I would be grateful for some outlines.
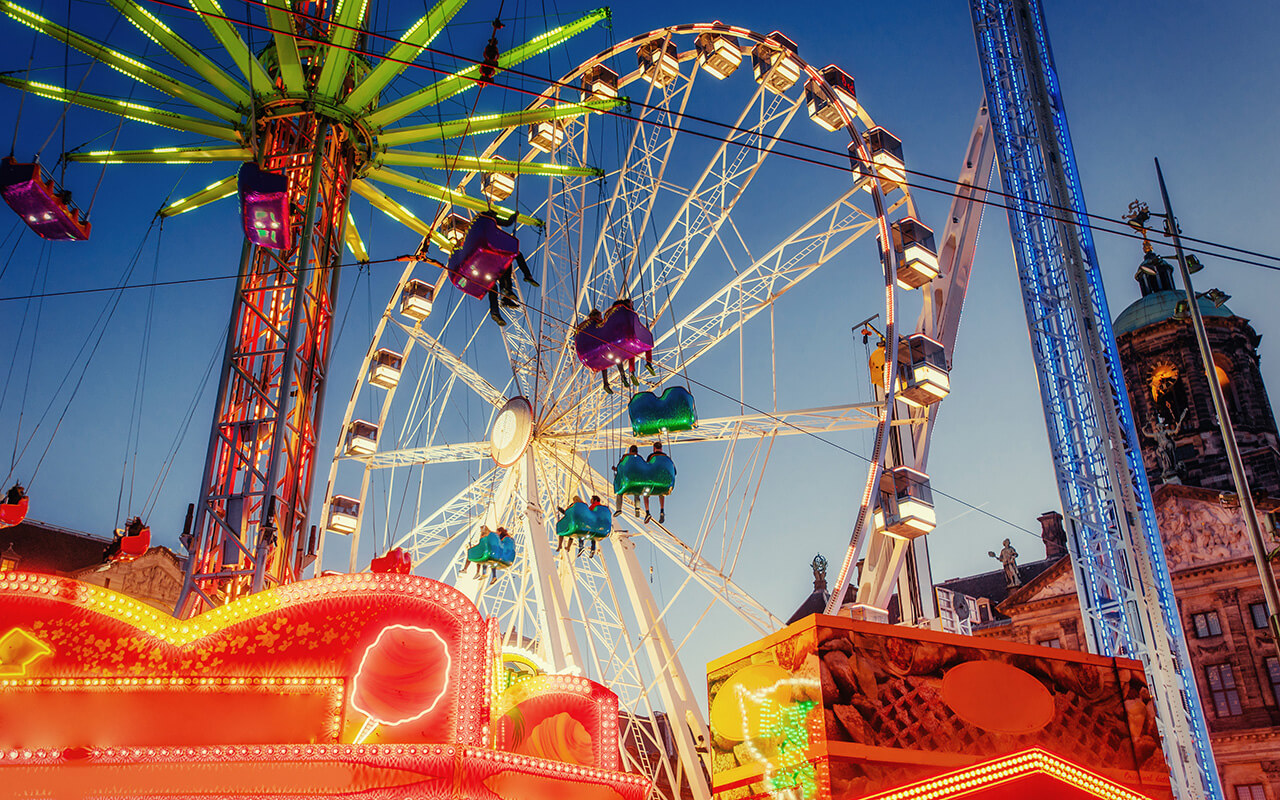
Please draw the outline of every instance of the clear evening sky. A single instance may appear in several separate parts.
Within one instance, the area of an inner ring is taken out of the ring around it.
[[[1092,213],[1118,218],[1135,197],[1159,203],[1151,157],[1160,156],[1186,234],[1274,254],[1280,159],[1276,153],[1279,5],[1248,2],[1150,4],[1048,0],[1046,11],[1088,207]],[[15,439],[21,455],[12,474],[32,486],[32,518],[105,535],[127,514],[141,513],[188,408],[196,402],[193,420],[148,517],[158,541],[174,547],[186,507],[197,495],[217,374],[196,394],[224,334],[233,283],[217,281],[124,293],[95,353],[74,400],[60,421],[67,394],[81,376],[77,353],[112,296],[99,294],[0,303],[0,472],[7,472]],[[876,121],[903,139],[909,169],[954,178],[982,92],[968,10],[964,2],[841,3],[663,2],[616,4],[612,31],[590,32],[567,50],[526,63],[526,72],[557,77],[611,42],[666,25],[714,19],[760,31],[782,30],[812,64],[838,63],[857,80],[858,97]],[[934,436],[930,472],[934,487],[1032,531],[1039,513],[1059,508],[1004,211],[988,209],[953,364],[952,389]],[[819,550],[837,565],[848,539],[866,463],[821,442],[775,448],[737,578],[784,619],[809,591],[808,560]],[[109,166],[94,206],[91,242],[45,244],[29,233],[4,240],[0,297],[114,285],[131,264],[156,209],[231,172],[218,166]],[[788,362],[788,406],[803,407],[868,399],[865,352],[848,327],[880,310],[876,296],[845,290],[838,276],[821,274],[782,302],[800,331],[780,331],[779,360]],[[155,229],[143,245],[129,282],[231,275],[241,246],[233,200],[167,221],[157,254]],[[374,264],[368,276],[344,273],[321,454],[331,453],[340,416],[376,314],[386,302],[401,266]],[[1028,561],[1044,554],[1035,537],[939,497],[939,528],[930,538],[936,579],[996,568],[986,553],[1007,536]],[[1262,368],[1271,385],[1280,385],[1275,340],[1280,274],[1204,256],[1197,288],[1220,287],[1233,297],[1228,306],[1263,334]],[[18,128],[16,152],[22,161],[51,136],[43,161],[51,164],[63,148],[108,149],[117,133],[114,119],[90,110],[71,108],[63,132],[56,103],[28,96]],[[1138,242],[1098,232],[1096,238],[1113,317],[1139,295],[1132,275],[1141,254]],[[135,54],[155,57],[155,48],[101,3],[74,2],[71,26]],[[700,521],[706,504],[699,491],[719,462],[676,451],[683,483],[667,508],[674,529]],[[88,59],[43,37],[35,46],[31,79],[78,86]],[[374,260],[412,250],[416,237],[374,216],[361,199],[352,203]],[[507,2],[508,35],[532,35],[587,8]],[[434,46],[479,58],[495,6],[475,1],[463,25]],[[25,74],[34,32],[7,19],[0,23],[0,69]],[[117,147],[141,148],[188,143],[192,137],[125,122]],[[415,2],[375,8],[371,28],[397,34],[423,12]],[[99,65],[84,82],[84,90],[127,98],[131,84]],[[158,6],[154,11],[196,42],[211,44],[211,36],[182,12]],[[100,168],[73,164],[66,183],[87,204]],[[924,220],[941,232],[949,198],[918,190]],[[691,377],[736,397],[738,374],[709,368]],[[797,163],[795,179],[777,187],[780,199],[832,171]],[[729,629],[706,644],[706,659],[748,640],[749,632]],[[0,133],[13,130],[20,94],[5,88]],[[513,110],[526,101],[488,88],[485,100]],[[870,454],[870,435],[840,438],[851,451]],[[0,236],[17,235],[16,218],[0,215]],[[25,452],[26,437],[52,400],[51,410]],[[42,13],[61,23],[67,10],[50,2]],[[132,98],[158,105],[159,97],[143,87]],[[145,362],[142,339],[148,312],[153,322]],[[131,423],[142,426],[136,454],[128,439]],[[919,300],[910,298],[903,319],[914,322]],[[412,207],[428,218],[433,209],[419,198]],[[708,117],[737,111],[690,109]]]

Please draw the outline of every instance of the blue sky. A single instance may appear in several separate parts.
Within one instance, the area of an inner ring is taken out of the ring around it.
[[[1118,217],[1134,197],[1159,202],[1151,157],[1160,156],[1184,230],[1192,236],[1273,253],[1280,157],[1276,155],[1279,6],[1244,2],[1144,4],[1048,1],[1046,11],[1088,207],[1092,213]],[[0,404],[0,465],[7,468],[20,414],[25,432],[51,408],[14,474],[33,483],[32,517],[104,535],[153,490],[188,408],[196,410],[149,518],[159,540],[175,546],[186,505],[196,499],[216,374],[203,395],[197,392],[225,329],[231,283],[224,281],[125,293],[62,420],[66,392],[53,396],[107,300],[105,294],[0,303],[0,370],[5,386]],[[838,63],[856,78],[859,99],[875,119],[903,139],[909,168],[954,178],[982,91],[967,6],[962,1],[871,4],[720,2],[619,3],[611,28],[529,66],[529,72],[557,76],[611,42],[667,25],[716,19],[763,32],[781,29],[813,64]],[[933,439],[930,472],[935,488],[1034,531],[1037,514],[1059,507],[1003,210],[987,211],[954,361],[952,388]],[[114,285],[140,248],[131,283],[233,273],[239,248],[236,215],[229,201],[171,221],[143,242],[155,209],[226,174],[225,168],[109,167],[96,198],[92,242],[49,247],[28,234],[3,246],[0,297],[59,290]],[[809,590],[808,560],[819,551],[838,564],[848,538],[865,464],[834,447],[786,445],[774,455],[740,581],[784,618]],[[849,325],[880,310],[871,299],[826,278],[786,299],[796,330],[782,336],[795,350],[784,354],[794,406],[822,405],[867,392],[863,346],[848,335]],[[393,265],[364,279],[344,274],[323,452],[331,451],[335,428],[372,323],[371,312],[382,307],[400,267]],[[938,531],[930,538],[936,579],[998,567],[985,554],[1007,536],[1028,560],[1043,554],[1038,540],[940,497]],[[1198,288],[1220,287],[1234,297],[1228,305],[1262,332],[1262,374],[1280,382],[1271,345],[1280,274],[1208,257]],[[1096,237],[1113,316],[1139,295],[1132,274],[1141,254],[1137,242],[1100,233]],[[44,160],[53,162],[63,137],[54,103],[28,97],[18,129],[17,154],[24,157],[51,136]],[[140,54],[146,41],[95,3],[75,3],[73,25]],[[65,120],[66,147],[107,148],[116,134],[115,122],[90,110],[72,109]],[[709,482],[690,458],[668,515],[696,520],[704,506],[697,489]],[[3,70],[25,71],[33,34],[8,20],[0,22]],[[368,236],[375,259],[412,249],[414,237],[378,222]],[[65,69],[62,48],[40,41],[31,78],[60,84]],[[506,3],[512,32],[536,33],[548,24],[542,6]],[[478,56],[489,26],[475,23],[455,31],[442,47]],[[175,143],[173,137],[128,122],[118,134],[121,148]],[[85,81],[85,90],[127,96],[129,84],[100,66]],[[399,32],[420,10],[407,4],[374,16],[373,28]],[[75,165],[66,173],[79,201],[88,202],[100,170]],[[921,191],[916,195],[925,221],[941,231],[948,199]],[[695,378],[733,394],[738,378],[710,367]],[[706,645],[708,658],[746,641],[747,633],[729,631]],[[7,89],[0,132],[14,127],[19,94]],[[800,165],[778,190],[802,192],[811,175]],[[851,450],[869,455],[869,437],[856,435],[840,440]],[[85,60],[72,51],[65,68],[75,86]],[[562,2],[545,13],[558,21],[580,10]],[[918,301],[906,300],[905,320],[914,320]],[[178,26],[203,42],[210,39],[195,26]],[[130,425],[141,426],[134,460]],[[151,339],[144,358],[143,336],[150,313]],[[180,11],[157,9],[165,19],[182,20]],[[494,12],[475,3],[479,23]],[[11,231],[0,216],[0,238]]]

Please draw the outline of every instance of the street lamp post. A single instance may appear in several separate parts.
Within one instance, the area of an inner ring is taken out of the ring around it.
[[[1280,598],[1262,534],[1247,477],[1223,394],[1216,375],[1216,368],[1198,302],[1198,297],[1193,287],[1188,259],[1183,250],[1178,227],[1171,205],[1158,159],[1154,159],[1158,180],[1165,209],[1164,218],[1167,233],[1172,239],[1176,253],[1190,317],[1210,390],[1233,480],[1240,503],[1268,609],[1269,627],[1278,653],[1280,653]]]

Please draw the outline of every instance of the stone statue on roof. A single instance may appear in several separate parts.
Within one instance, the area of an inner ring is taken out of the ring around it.
[[[998,560],[1002,565],[1005,576],[1007,588],[1015,588],[1021,585],[1021,581],[1017,564],[1018,552],[1012,547],[1009,539],[1004,539],[1003,548],[998,555],[992,551],[988,551],[989,556]]]

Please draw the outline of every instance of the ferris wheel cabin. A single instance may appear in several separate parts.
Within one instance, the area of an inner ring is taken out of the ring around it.
[[[942,400],[949,394],[949,371],[947,367],[944,349],[940,343],[923,334],[913,334],[902,339],[899,355],[899,378],[900,386],[897,397],[913,407],[926,407]]]
[[[432,309],[435,293],[435,287],[419,279],[412,279],[405,286],[401,293],[400,312],[404,316],[419,322],[428,317]],[[398,379],[399,371],[397,367],[397,381]]]
[[[891,223],[891,233],[898,262],[897,273],[897,284],[904,289],[914,289],[924,285],[941,275],[932,229],[912,217],[907,217]]]
[[[493,202],[501,202],[514,193],[516,180],[514,174],[502,173],[485,173],[482,180],[481,193]]]
[[[345,453],[349,456],[365,456],[376,452],[379,427],[375,424],[362,420],[353,420],[348,427],[345,442]]]
[[[243,227],[246,237],[256,246],[286,251],[291,248],[291,234],[287,175],[262,170],[254,161],[243,163],[238,173],[237,181]]]
[[[583,74],[581,81],[583,100],[602,99],[611,99],[619,97],[619,74],[603,64],[595,64]]]
[[[11,156],[0,161],[0,194],[6,202],[36,234],[47,240],[81,241],[89,239],[91,228],[87,215],[72,203],[71,192],[62,189],[38,162],[19,163]]]
[[[347,535],[353,534],[358,525],[360,506],[360,502],[354,498],[338,495],[331,497],[329,516],[327,523],[327,529],[336,533]]]
[[[902,143],[899,139],[881,127],[875,127],[864,133],[864,138],[870,151],[872,165],[879,179],[894,184],[885,190],[889,191],[906,182]]]
[[[885,471],[882,476],[878,503],[872,519],[876,529],[896,538],[910,540],[931,532],[936,526],[936,516],[928,477],[923,473],[905,466],[900,466]]]
[[[851,115],[856,114],[857,104],[853,78],[837,66],[829,65],[821,71],[822,76],[835,98],[834,102],[822,89],[819,82],[812,78],[805,82],[805,95],[808,113],[811,119],[825,129],[833,132],[844,127],[844,120],[839,107],[841,103]]]
[[[563,123],[558,120],[544,120],[531,125],[529,131],[529,143],[532,148],[543,153],[550,153],[557,149],[565,141],[565,132]]]
[[[767,41],[757,44],[752,51],[753,74],[756,82],[773,93],[781,95],[790,90],[799,79],[802,71],[801,66],[795,55],[798,51],[797,45],[787,37],[777,31],[770,33]]]
[[[678,50],[675,43],[668,38],[649,41],[637,50],[638,62],[645,80],[657,87],[664,87],[671,83],[679,74]]]
[[[471,221],[466,217],[455,213],[451,213],[445,217],[436,230],[449,244],[450,250],[456,250],[464,243]]]
[[[743,57],[739,41],[736,37],[714,32],[703,32],[696,37],[695,46],[699,68],[722,80],[729,76],[741,65]]]
[[[386,348],[381,348],[375,352],[371,362],[368,379],[370,384],[386,389],[392,389],[397,386],[401,376],[404,358],[402,354]]]

